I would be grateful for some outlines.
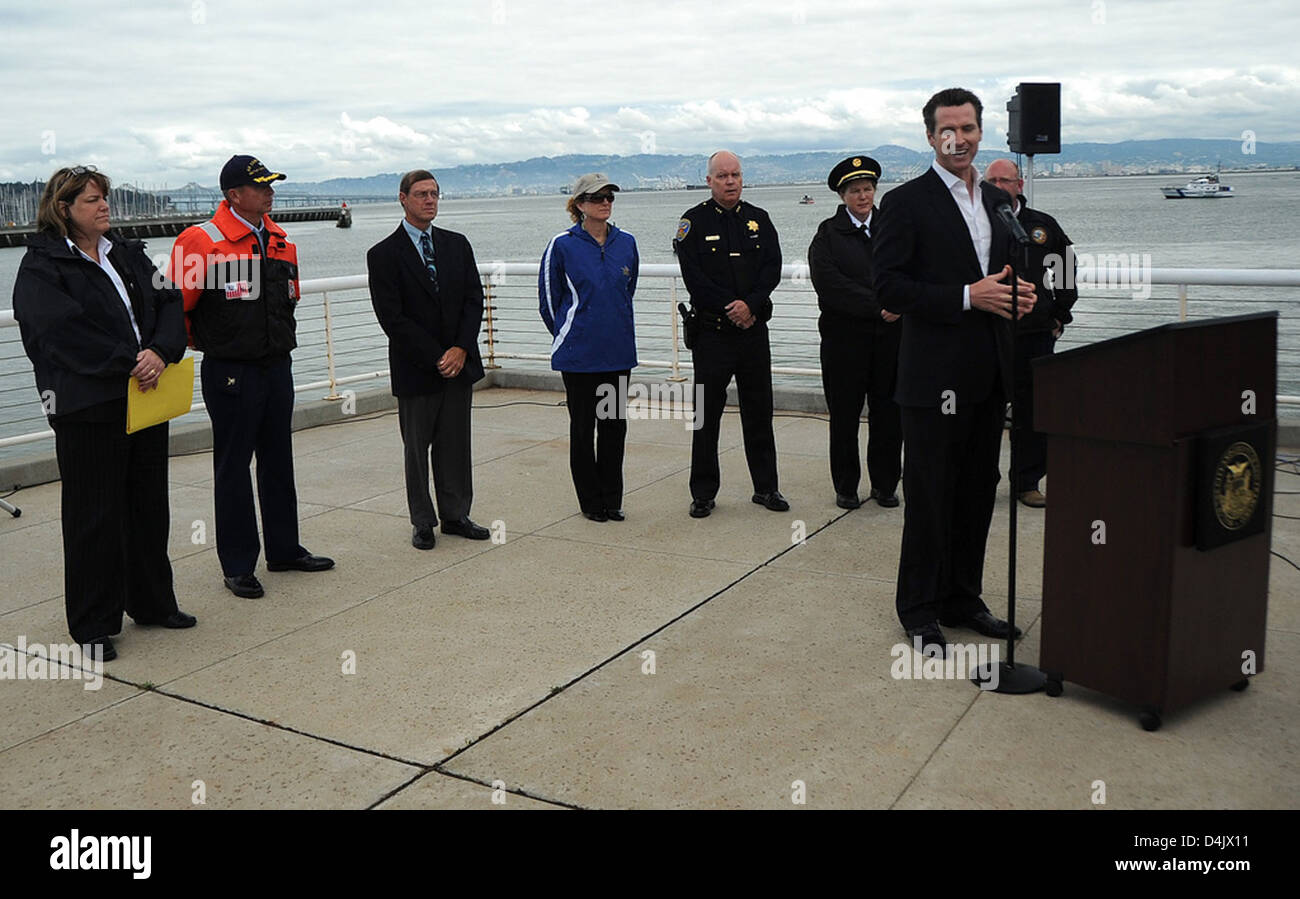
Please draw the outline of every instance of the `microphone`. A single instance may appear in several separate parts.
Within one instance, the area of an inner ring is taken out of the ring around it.
[[[1004,201],[998,204],[995,208],[996,213],[1011,233],[1014,239],[1021,245],[1028,245],[1031,241],[1016,217],[1009,203]]]

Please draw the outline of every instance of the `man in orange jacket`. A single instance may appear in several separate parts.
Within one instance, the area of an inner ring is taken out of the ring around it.
[[[299,297],[296,247],[269,217],[274,195],[272,182],[284,179],[251,156],[236,155],[224,165],[219,182],[224,198],[210,221],[185,229],[173,245],[170,273],[182,291],[191,345],[203,352],[201,379],[203,396],[212,425],[217,550],[227,588],[242,598],[262,597],[264,590],[254,573],[260,550],[249,465],[256,454],[258,491],[268,571],[321,571],[334,567],[333,559],[311,555],[299,542],[296,492],[293,471],[291,420],[294,400],[290,353],[296,347],[294,310]]]

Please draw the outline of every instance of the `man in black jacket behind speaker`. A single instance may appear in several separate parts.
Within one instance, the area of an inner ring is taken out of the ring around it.
[[[1015,163],[1001,159],[989,164],[983,180],[1011,194],[1014,213],[1030,239],[1027,246],[1028,264],[1020,276],[1036,285],[1038,300],[1033,310],[1017,324],[1013,367],[1015,386],[1012,401],[1015,411],[1015,427],[1012,433],[1013,456],[1017,469],[1011,473],[1012,486],[1021,504],[1042,509],[1047,504],[1038,484],[1047,471],[1047,436],[1035,431],[1033,420],[1033,388],[1031,360],[1039,356],[1052,354],[1065,325],[1072,321],[1071,308],[1077,299],[1074,260],[1070,239],[1052,216],[1027,206],[1022,193],[1024,183]]]

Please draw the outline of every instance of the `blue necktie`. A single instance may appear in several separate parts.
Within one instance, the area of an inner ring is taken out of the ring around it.
[[[438,289],[438,280],[433,247],[430,235],[426,232],[421,234],[420,245],[426,268],[428,272],[436,292]]]

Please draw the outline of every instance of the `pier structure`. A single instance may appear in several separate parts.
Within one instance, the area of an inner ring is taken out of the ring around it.
[[[112,227],[115,232],[125,237],[136,239],[177,236],[187,227],[207,221],[211,216],[211,212],[200,215],[194,214],[170,215],[132,219],[114,219]],[[343,212],[339,204],[331,207],[311,206],[277,208],[271,217],[279,223],[338,220]],[[25,246],[28,240],[38,232],[35,224],[15,227],[0,227],[0,247],[14,247]]]

